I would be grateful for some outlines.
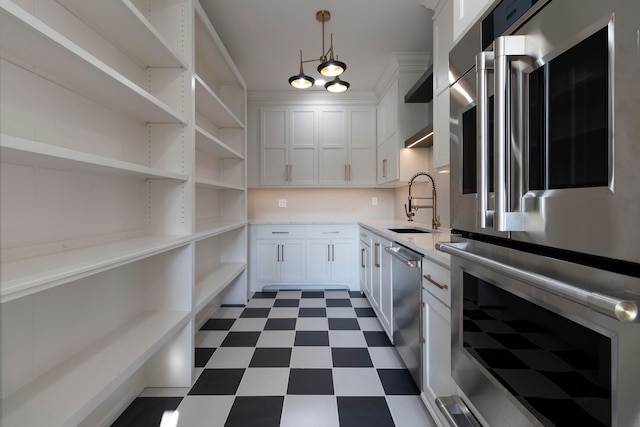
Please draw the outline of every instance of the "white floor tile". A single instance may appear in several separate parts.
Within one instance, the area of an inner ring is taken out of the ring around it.
[[[244,373],[236,394],[239,396],[282,396],[286,394],[288,384],[289,372],[289,368],[247,368]]]
[[[196,347],[212,348],[216,348],[220,346],[226,336],[228,332],[226,331],[197,331],[195,337]]]
[[[269,313],[269,318],[297,318],[299,310],[297,307],[277,307],[271,309]]]
[[[356,316],[355,310],[351,307],[327,307],[326,311],[327,313],[327,317],[338,318],[355,318]]]
[[[219,309],[215,311],[214,315],[211,317],[216,318],[238,318],[244,309],[244,307],[220,307]]]
[[[371,306],[367,299],[365,298],[352,298],[351,301],[353,307],[362,308],[370,308]]]
[[[405,366],[399,355],[394,347],[369,347],[368,350],[373,363],[375,368],[384,369],[405,369]]]
[[[263,330],[267,320],[266,318],[238,318],[231,327],[230,330],[235,332],[240,331],[261,331]]]
[[[293,290],[291,291],[280,291],[277,296],[278,299],[300,299],[301,297],[302,291],[298,290],[294,291]]]
[[[323,298],[304,298],[300,300],[300,307],[311,308],[322,308],[326,307],[326,300]]]
[[[252,347],[221,347],[216,349],[214,353],[206,364],[205,368],[245,368],[249,365],[255,349]]]
[[[293,347],[295,338],[295,331],[263,331],[260,335],[256,347]]]
[[[329,330],[329,343],[331,347],[368,347],[362,331],[344,330]]]
[[[330,347],[317,347],[295,346],[292,351],[290,366],[292,368],[332,368],[333,365]]]
[[[269,307],[269,308],[273,306],[275,299],[267,298],[256,298],[258,299],[253,299],[249,300],[246,306],[248,308],[265,308]]]
[[[375,368],[333,368],[334,391],[336,396],[384,396],[385,393]]]
[[[345,299],[350,298],[348,291],[340,290],[335,290],[333,291],[325,291],[325,298],[328,299],[334,299],[336,298],[341,299]]]
[[[178,408],[179,414],[178,427],[223,427],[234,401],[234,396],[229,395],[227,396],[187,396],[183,399]]]
[[[310,317],[308,318],[302,317],[297,319],[296,326],[296,330],[301,331],[308,331],[321,330],[325,331],[328,330],[328,318],[314,318]]]
[[[396,427],[436,427],[436,424],[431,417],[424,405],[419,395],[399,396],[389,395],[386,399]]]
[[[376,317],[362,317],[357,319],[360,326],[361,330],[366,331],[383,331],[383,329],[380,323]]]
[[[336,396],[323,396],[287,395],[285,397],[283,410],[280,427],[339,427],[339,423],[336,400]]]

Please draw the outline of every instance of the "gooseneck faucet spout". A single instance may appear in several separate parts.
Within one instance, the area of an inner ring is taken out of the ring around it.
[[[432,209],[432,226],[435,231],[441,225],[437,213],[437,197],[434,179],[426,172],[418,172],[413,176],[409,182],[408,193],[408,204],[404,205],[406,214],[408,218],[408,221],[412,221],[416,211],[421,208],[428,208]],[[432,188],[432,197],[412,197],[412,186],[415,180],[418,176],[426,176],[431,180]],[[420,205],[412,201],[415,200],[432,200],[432,205]]]

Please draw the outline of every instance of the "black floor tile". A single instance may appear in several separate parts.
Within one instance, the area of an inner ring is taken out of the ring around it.
[[[327,317],[326,312],[326,308],[300,308],[299,311],[298,317]]]
[[[265,325],[264,330],[295,330],[297,319],[295,318],[272,318],[268,319]]]
[[[284,396],[242,396],[236,397],[232,406],[224,427],[279,427],[283,408]]]
[[[182,397],[137,397],[112,425],[112,427],[159,427],[164,411],[172,411],[176,410],[182,400]]]
[[[324,298],[324,291],[303,291],[302,294],[302,298]]]
[[[392,346],[391,342],[385,332],[381,331],[363,331],[364,336],[368,346],[371,347],[375,347]]]
[[[366,298],[365,294],[363,292],[359,291],[349,291],[349,294],[350,298]]]
[[[289,367],[291,358],[292,348],[256,348],[252,357],[249,367]]]
[[[332,369],[291,369],[290,371],[287,394],[304,395],[333,395],[334,391],[332,375]]]
[[[339,299],[335,298],[337,299],[327,299],[326,302],[327,307],[352,307],[350,299],[344,298],[346,299]]]
[[[246,369],[205,369],[200,375],[195,383],[189,392],[189,395],[235,395],[245,370]]]
[[[378,369],[378,374],[384,389],[386,395],[416,395],[420,394],[420,391],[408,370],[406,369]]]
[[[221,319],[211,318],[213,319],[208,319],[205,323],[201,328],[201,330],[229,330],[234,323],[236,319],[227,319],[225,318]]]
[[[371,308],[355,308],[355,310],[357,317],[376,317],[374,310]]]
[[[229,332],[225,338],[220,346],[223,347],[255,347],[259,338],[260,332]]]
[[[296,331],[294,343],[294,346],[329,346],[329,340],[328,331]]]
[[[274,304],[273,307],[298,307],[299,305],[299,299],[276,299]]]
[[[340,427],[360,427],[364,426],[371,427],[395,427],[389,408],[384,397],[337,397],[337,404]]]
[[[332,348],[331,351],[332,355],[333,367],[374,367],[368,351],[366,348]]]
[[[195,348],[195,367],[204,367],[207,363],[215,351],[215,348]]]
[[[269,308],[245,308],[240,316],[240,318],[267,318],[271,309]]]
[[[252,297],[252,298],[257,299],[275,299],[277,294],[277,292],[255,292]]]
[[[329,330],[360,330],[359,324],[356,318],[328,318]]]

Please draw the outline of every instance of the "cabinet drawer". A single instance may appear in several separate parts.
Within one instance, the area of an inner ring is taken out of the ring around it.
[[[423,257],[422,270],[422,285],[425,290],[435,296],[449,307],[450,307],[450,285],[450,270]]]
[[[260,225],[255,227],[255,238],[275,238],[279,239],[294,238],[305,238],[305,226],[301,225]]]
[[[355,237],[355,226],[350,225],[339,224],[341,225],[311,225],[307,226],[307,238],[327,238],[331,239],[336,238],[350,238]]]

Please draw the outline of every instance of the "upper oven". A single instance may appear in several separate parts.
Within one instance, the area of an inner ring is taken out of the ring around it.
[[[636,0],[505,0],[498,3],[450,52],[452,227],[460,231],[493,236],[626,262],[640,263],[640,192],[637,185],[640,180],[640,122],[637,111],[640,106],[640,3]]]

